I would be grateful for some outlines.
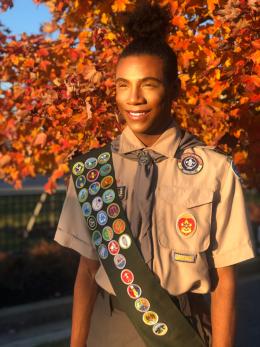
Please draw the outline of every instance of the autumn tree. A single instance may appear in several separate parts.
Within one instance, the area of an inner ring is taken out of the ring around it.
[[[99,146],[111,139],[120,131],[122,126],[117,122],[115,101],[114,72],[119,53],[129,40],[122,27],[120,12],[133,9],[136,1],[126,0],[33,0],[37,4],[47,4],[52,15],[51,22],[42,24],[41,35],[31,35],[23,34],[18,39],[2,26],[0,34],[0,55],[1,59],[0,72],[1,83],[0,112],[0,178],[20,188],[23,177],[41,174],[51,175],[46,188],[50,192],[55,186],[56,180],[68,172],[67,158],[75,150],[85,151],[93,147]],[[180,1],[168,0],[160,0],[160,5],[170,7],[173,17],[169,43],[178,56],[179,74],[182,84],[182,90],[179,98],[173,105],[173,110],[181,126],[198,136],[210,145],[219,145],[232,154],[248,186],[260,187],[260,118],[257,114],[260,97],[256,89],[260,86],[259,67],[260,56],[259,19],[259,11],[256,0],[184,0]],[[5,12],[12,4],[12,0],[0,0],[0,8]]]

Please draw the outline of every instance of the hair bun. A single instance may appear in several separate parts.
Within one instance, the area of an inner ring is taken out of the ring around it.
[[[138,1],[138,4],[134,10],[135,11],[125,13],[124,18],[124,26],[127,34],[131,36],[134,40],[143,39],[156,39],[165,40],[168,33],[171,17],[170,13],[165,7],[161,7],[157,4],[152,4],[147,1]]]

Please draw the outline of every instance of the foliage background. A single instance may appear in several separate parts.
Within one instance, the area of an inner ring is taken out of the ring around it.
[[[20,188],[24,177],[40,174],[51,174],[45,189],[50,192],[55,188],[56,180],[68,172],[67,160],[74,150],[86,151],[90,148],[102,145],[121,131],[122,126],[116,119],[115,91],[113,77],[118,55],[129,40],[124,33],[120,20],[120,12],[132,9],[137,1],[125,0],[34,0],[36,4],[44,3],[49,7],[53,19],[42,26],[40,35],[31,35],[23,34],[20,39],[12,35],[4,27],[0,27],[0,56],[1,60],[0,73],[1,84],[0,97],[0,178]],[[260,85],[259,66],[260,57],[259,18],[259,10],[256,0],[180,0],[162,0],[157,3],[170,6],[173,17],[169,43],[178,56],[180,78],[182,83],[182,94],[173,105],[173,110],[181,125],[211,145],[219,144],[227,151],[231,152],[248,186],[260,188],[260,118],[258,114],[260,97],[258,91]],[[0,0],[0,7],[3,11],[12,6],[12,0]],[[50,39],[47,34],[55,32],[58,38]]]

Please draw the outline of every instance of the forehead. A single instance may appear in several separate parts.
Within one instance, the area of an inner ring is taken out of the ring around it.
[[[124,78],[130,80],[140,79],[148,77],[154,77],[158,78],[163,79],[164,75],[163,74],[163,62],[161,58],[157,56],[147,55],[139,55],[137,56],[130,56],[122,58],[119,61],[116,68],[116,78]]]

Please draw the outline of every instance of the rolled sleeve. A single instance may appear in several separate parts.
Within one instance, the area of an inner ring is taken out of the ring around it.
[[[88,228],[85,220],[82,213],[77,197],[72,177],[70,177],[68,189],[64,203],[55,235],[54,240],[63,246],[70,248],[78,252],[83,256],[94,260],[98,260],[98,257],[94,248],[92,244]]]
[[[252,242],[252,232],[248,214],[245,204],[243,192],[239,178],[232,169],[230,164],[227,161],[226,166],[226,176],[220,191],[220,200],[216,208],[214,225],[215,224],[212,243],[211,254],[213,266],[217,268],[232,265],[254,257],[254,248]]]

